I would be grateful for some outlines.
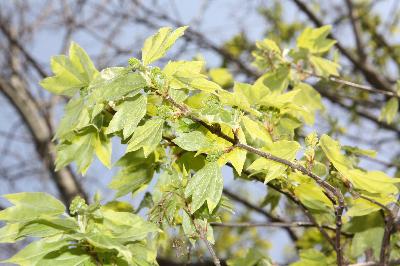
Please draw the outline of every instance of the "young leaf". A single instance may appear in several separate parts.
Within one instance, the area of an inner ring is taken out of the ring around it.
[[[21,193],[9,194],[2,196],[15,205],[0,211],[0,220],[11,222],[21,222],[33,220],[45,216],[57,216],[63,214],[65,211],[65,207],[60,201],[46,193],[34,192],[23,192]]]
[[[97,132],[93,132],[93,131],[83,135],[76,135],[69,140],[64,142],[57,145],[56,171],[60,170],[63,167],[74,161],[76,161],[78,167],[78,171],[85,174],[91,163],[93,159],[94,151],[94,144],[96,140],[97,136]]]
[[[233,83],[233,77],[231,73],[225,68],[214,68],[209,71],[209,74],[212,80],[222,87],[225,88],[229,88]]]
[[[62,266],[94,266],[96,265],[93,261],[91,256],[87,254],[82,250],[78,248],[70,248],[68,249],[63,249],[52,252],[43,257],[38,263],[37,265],[44,266],[55,266],[53,265]]]
[[[309,50],[312,54],[320,54],[328,51],[337,41],[327,38],[330,32],[332,27],[329,25],[327,25],[322,27],[314,29],[310,28],[306,28],[297,39],[297,47]]]
[[[89,125],[90,121],[90,115],[88,109],[85,105],[84,99],[80,98],[72,98],[67,104],[64,109],[64,114],[60,122],[56,131],[55,138],[61,139],[73,131],[84,127]]]
[[[397,114],[399,109],[399,106],[398,99],[394,97],[387,102],[381,110],[381,112],[379,118],[380,121],[384,120],[385,121],[389,124],[391,124],[395,118]]]
[[[382,239],[384,232],[384,228],[382,227],[373,227],[361,232],[357,232],[354,236],[352,240],[351,247],[351,255],[355,258],[359,257],[359,256],[363,255],[364,251],[369,250],[367,249],[372,249],[375,259],[379,259],[379,254],[381,247]]]
[[[317,56],[310,56],[310,61],[315,70],[316,74],[324,77],[328,77],[331,75],[337,76],[339,75],[338,70],[340,66],[336,63],[327,59]]]
[[[199,131],[192,131],[192,132],[180,134],[180,136],[174,139],[173,142],[179,146],[181,148],[188,151],[196,151],[212,145],[211,141],[202,133]]]
[[[69,51],[69,58],[63,55],[52,57],[51,62],[51,66],[54,76],[43,79],[40,83],[41,86],[52,93],[63,95],[72,96],[81,89],[88,86],[91,81],[99,74],[86,52],[78,45],[72,41]]]
[[[112,180],[108,187],[117,191],[115,198],[123,196],[129,193],[134,193],[147,186],[153,176],[154,172],[154,162],[155,158],[152,155],[145,159],[142,151],[138,151],[126,153],[115,165],[122,167],[122,168]]]
[[[128,68],[118,67],[110,67],[112,68],[107,68],[101,71],[99,76],[90,84],[89,89],[91,93],[88,98],[88,105],[93,105],[97,103],[101,103],[105,101],[114,101],[118,100],[127,95],[133,96],[139,93],[147,84],[143,77],[139,73],[135,73],[131,72]]]
[[[193,213],[201,207],[206,200],[209,212],[212,212],[217,205],[220,199],[222,194],[223,184],[223,180],[220,168],[216,162],[208,163],[192,177],[189,181],[187,186],[185,190],[185,197],[192,197],[191,208],[191,212]]]
[[[393,184],[400,182],[400,179],[388,177],[385,173],[378,171],[365,172],[359,169],[353,169],[352,165],[351,165],[349,160],[341,153],[340,148],[340,144],[336,141],[326,135],[322,135],[319,143],[323,151],[329,160],[334,166],[342,175],[345,178],[351,182],[354,186],[356,188],[367,191],[371,193],[380,193],[385,195],[390,194],[394,194],[398,193],[398,188]]]
[[[5,262],[17,264],[21,266],[29,266],[42,265],[38,263],[43,257],[52,252],[60,249],[63,247],[68,245],[68,241],[65,239],[60,240],[51,242],[43,239],[33,242],[29,244],[12,257],[2,262],[6,263]]]
[[[272,180],[279,177],[284,173],[287,168],[287,166],[280,163],[265,159],[266,158],[257,158],[248,168],[249,170],[260,171],[265,174],[265,184]],[[264,150],[274,155],[285,159],[290,161],[294,160],[298,151],[301,147],[299,143],[295,141],[291,141],[281,140],[283,141],[278,141],[267,145]]]
[[[171,88],[176,89],[180,89],[185,88],[193,90],[196,89],[204,91],[210,93],[214,93],[222,88],[216,83],[208,80],[206,75],[202,74],[201,72],[204,67],[204,61],[171,61],[163,68],[163,73],[167,76],[170,81]]]
[[[123,134],[124,140],[131,136],[139,123],[146,113],[147,99],[146,95],[139,95],[131,100],[129,99],[125,101],[119,106],[118,105],[118,110],[115,114],[108,127],[105,134],[109,134],[123,129]]]
[[[154,149],[155,149],[162,139],[162,135],[164,120],[160,118],[155,118],[150,120],[149,120],[143,125],[138,127],[135,131],[129,143],[127,148],[127,152],[135,151],[143,147],[144,154],[146,158]]]
[[[113,238],[123,243],[127,242],[131,242],[146,239],[149,233],[159,232],[159,229],[155,225],[151,223],[144,220],[139,216],[132,213],[115,211],[108,209],[102,209],[103,220],[103,224],[113,232]]]
[[[112,145],[110,140],[102,131],[98,133],[100,134],[95,134],[95,137],[93,145],[94,145],[94,149],[95,153],[98,158],[103,164],[104,165],[110,169],[111,167],[111,161]]]
[[[185,26],[172,31],[172,29],[168,27],[161,28],[156,34],[146,39],[142,51],[142,61],[145,66],[163,57],[179,37],[181,37],[184,33],[184,31],[189,27]]]

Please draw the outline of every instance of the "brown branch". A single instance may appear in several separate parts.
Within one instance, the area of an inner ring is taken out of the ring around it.
[[[359,58],[360,61],[363,62],[367,61],[367,58],[361,38],[361,30],[360,25],[356,19],[356,11],[353,4],[352,0],[345,0],[348,10],[348,14],[350,19],[356,45]]]
[[[216,222],[211,222],[210,225],[218,227],[269,227],[286,228],[307,227],[316,227],[316,225],[311,222],[300,221],[296,222],[266,222],[268,223],[262,222],[224,222],[220,223]],[[327,229],[332,231],[336,231],[336,227],[335,227],[328,225],[321,225],[322,228]],[[354,235],[344,232],[340,232],[340,234],[350,237]]]
[[[274,216],[270,213],[266,211],[262,208],[250,202],[236,194],[224,188],[223,193],[228,196],[232,199],[242,204],[248,208],[253,210],[263,215],[269,219],[271,221],[275,223],[281,223],[283,224],[288,222],[283,219],[275,216]],[[284,227],[290,238],[295,242],[299,239],[298,238],[294,231],[289,228],[291,227]]]

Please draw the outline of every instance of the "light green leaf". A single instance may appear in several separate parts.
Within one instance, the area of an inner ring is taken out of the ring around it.
[[[112,68],[107,68],[101,71],[100,75],[90,84],[89,89],[91,93],[88,98],[88,104],[93,105],[97,103],[101,103],[105,101],[115,101],[120,99],[126,96],[133,96],[139,93],[147,84],[143,77],[139,73],[135,73],[131,72],[128,68],[118,67],[110,67]]]
[[[58,200],[52,196],[46,193],[36,192],[25,192],[21,193],[9,194],[2,196],[15,205],[0,211],[0,220],[11,222],[19,222],[28,221],[36,219],[47,216],[57,216],[63,214],[65,211],[65,206]]]
[[[68,241],[64,239],[57,241],[52,242],[48,242],[44,239],[36,241],[29,244],[12,257],[2,262],[14,263],[22,266],[36,266],[34,265],[42,266],[38,262],[44,257],[48,254],[61,248],[68,245]]]
[[[208,163],[192,177],[189,181],[187,186],[185,190],[185,197],[192,197],[191,208],[191,212],[193,213],[201,207],[205,201],[207,201],[207,205],[210,212],[212,212],[217,205],[220,199],[222,194],[223,184],[223,180],[220,168],[216,162]]]
[[[90,123],[90,116],[89,111],[85,104],[84,100],[80,97],[78,98],[72,98],[67,104],[64,109],[64,113],[59,125],[56,131],[55,138],[59,139],[64,137],[68,134],[75,130],[77,130],[89,125]]]
[[[163,73],[167,76],[170,81],[171,88],[176,89],[180,89],[185,88],[193,90],[196,89],[204,91],[210,93],[221,90],[221,87],[217,83],[207,80],[207,76],[201,73],[201,72],[204,67],[204,61],[171,61],[163,68]]]
[[[230,266],[271,266],[275,264],[272,264],[270,258],[266,256],[255,248],[251,248],[244,257],[242,256],[241,256],[237,258],[230,259],[227,261],[227,265]]]
[[[110,140],[102,131],[98,133],[100,134],[95,134],[95,138],[93,144],[95,153],[98,158],[104,165],[110,169],[111,167],[111,161],[112,145]]]
[[[321,96],[314,88],[309,85],[305,83],[299,83],[292,89],[298,92],[294,98],[293,101],[294,104],[303,108],[306,112],[301,114],[304,120],[307,124],[312,125],[315,120],[315,116],[316,112],[323,109],[324,107],[322,103]]]
[[[150,120],[149,120],[143,125],[138,127],[135,131],[129,143],[127,148],[127,152],[134,151],[139,150],[137,149],[143,148],[144,154],[146,158],[156,147],[160,142],[162,138],[162,135],[164,120],[160,118],[155,118]]]
[[[81,89],[88,86],[91,81],[98,75],[98,72],[90,59],[84,50],[80,46],[73,42],[72,41],[69,51],[69,58],[63,55],[51,57],[51,66],[54,76],[43,79],[40,83],[42,87],[51,92],[57,94],[72,96]]]
[[[380,206],[365,199],[361,198],[356,198],[358,199],[353,199],[349,205],[348,211],[346,212],[346,216],[352,217],[359,216],[363,216],[379,210],[382,208]],[[369,195],[369,198],[378,202],[384,205],[386,205],[392,202],[396,200],[391,197],[384,198],[378,197],[376,197]]]
[[[290,69],[288,66],[284,65],[272,71],[268,72],[260,77],[258,82],[262,82],[264,86],[266,86],[271,92],[280,93],[284,91],[287,87],[289,84]]]
[[[300,261],[290,264],[290,266],[327,266],[334,265],[335,260],[331,257],[327,257],[326,255],[319,251],[315,249],[306,249],[308,250],[304,250],[300,251]]]
[[[276,162],[261,157],[255,160],[248,168],[250,170],[261,172],[265,174],[265,184],[272,180],[281,176],[286,171],[287,167],[286,165]],[[282,140],[268,144],[263,150],[272,154],[276,156],[290,161],[294,160],[298,151],[301,147],[299,143],[295,141]]]
[[[77,43],[73,42],[72,41],[69,50],[69,55],[71,62],[74,66],[77,71],[83,76],[85,81],[90,81],[95,77],[97,76],[98,72],[93,63],[83,48],[80,47]]]
[[[247,153],[246,150],[245,150],[238,148],[234,148],[228,152],[223,154],[218,160],[218,164],[222,167],[224,165],[228,162],[230,162],[238,174],[241,175],[246,158]],[[245,136],[241,128],[239,128],[238,132],[238,136],[240,143],[246,144],[246,141]]]
[[[315,70],[316,74],[324,77],[328,77],[331,75],[337,76],[339,75],[338,70],[341,66],[339,64],[324,58],[316,56],[310,56],[310,61]]]
[[[184,211],[182,213],[182,228],[183,230],[185,235],[189,238],[195,238],[197,235],[196,229],[191,218],[190,218],[189,214]]]
[[[209,71],[209,74],[212,80],[222,87],[225,88],[229,88],[233,83],[233,77],[231,73],[225,68],[214,68]]]
[[[314,210],[324,212],[333,210],[333,206],[331,201],[327,197],[324,193],[323,189],[314,182],[307,180],[309,182],[300,182],[298,186],[295,186],[294,191],[295,194],[301,201],[306,207]],[[294,175],[298,175],[296,172]]]
[[[94,144],[96,140],[98,133],[93,131],[83,135],[76,135],[69,140],[64,142],[57,145],[56,171],[57,171],[74,161],[76,162],[78,167],[78,171],[85,174],[93,159],[94,151]]]
[[[271,143],[272,139],[270,135],[267,131],[265,127],[259,122],[253,120],[246,116],[243,116],[241,120],[246,131],[253,139],[257,139],[261,140],[265,143]]]
[[[319,54],[327,52],[337,41],[327,38],[330,32],[332,27],[329,25],[327,25],[322,27],[314,29],[310,28],[306,28],[300,35],[297,40],[297,47],[309,50],[312,54]]]
[[[146,114],[147,98],[145,95],[139,95],[131,100],[127,100],[123,102],[119,107],[118,105],[118,110],[111,121],[106,131],[107,135],[108,134],[121,130],[123,130],[123,136],[126,140],[134,131],[141,120]]]
[[[142,61],[145,66],[163,57],[179,37],[181,37],[184,33],[184,31],[189,27],[185,26],[179,28],[174,31],[168,27],[164,27],[160,29],[156,34],[146,39],[142,51]]]
[[[378,259],[384,232],[384,228],[382,227],[373,227],[361,232],[357,232],[354,236],[352,240],[351,249],[351,254],[354,258],[358,258],[359,256],[363,255],[365,250],[370,249],[372,248],[375,259]]]
[[[123,196],[129,193],[135,193],[135,192],[145,188],[151,180],[153,176],[154,172],[154,162],[155,158],[152,155],[145,159],[142,151],[136,151],[127,153],[116,163],[116,165],[122,167],[122,168],[112,180],[108,187],[117,191],[115,198]]]
[[[371,193],[380,193],[384,195],[391,194],[396,194],[398,190],[394,183],[399,183],[400,179],[396,178],[391,178],[384,173],[379,171],[375,171],[365,172],[359,169],[353,169],[352,165],[351,165],[349,160],[341,153],[340,148],[340,144],[336,141],[326,135],[322,135],[320,141],[320,145],[323,151],[329,160],[334,166],[342,175],[346,179],[350,181],[354,186],[355,188],[367,191]]]
[[[7,224],[1,227],[0,230],[0,243],[15,243],[19,234],[20,224],[16,223],[7,223]],[[0,214],[1,216],[1,212]]]
[[[380,121],[384,120],[385,121],[389,124],[391,124],[396,117],[399,109],[399,106],[398,99],[394,97],[392,97],[384,106],[381,110],[381,112],[379,118]]]
[[[179,137],[176,138],[172,141],[176,144],[181,148],[188,151],[196,151],[210,146],[212,143],[202,132],[198,131],[191,131],[193,132],[179,134]]]
[[[129,263],[132,259],[132,254],[128,248],[127,247],[111,237],[104,234],[92,233],[89,234],[86,234],[82,236],[84,240],[85,240],[91,245],[97,248],[108,250],[113,250],[117,251],[119,255],[123,257]]]
[[[91,256],[87,254],[83,251],[79,249],[75,248],[73,249],[66,249],[50,253],[45,256],[39,261],[37,265],[44,266],[56,266],[54,265],[61,266],[94,266],[96,265],[92,260]]]
[[[151,233],[157,232],[160,230],[155,225],[151,223],[144,220],[139,216],[133,213],[114,211],[110,209],[102,209],[103,221],[104,226],[105,226],[113,232],[112,238],[115,239],[123,243],[136,241],[140,240],[144,240]]]

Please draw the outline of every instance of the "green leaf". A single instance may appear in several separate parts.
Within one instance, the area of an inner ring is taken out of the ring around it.
[[[235,82],[233,90],[233,92],[226,91],[224,90],[219,92],[218,96],[219,96],[221,103],[231,106],[236,106],[243,110],[255,115],[259,115],[259,112],[250,107],[250,101],[248,93],[252,88],[251,84],[241,83]]]
[[[359,216],[363,216],[377,211],[381,209],[382,208],[378,205],[362,198],[356,198],[358,199],[353,199],[349,205],[348,211],[346,212],[346,216],[352,217]],[[369,198],[378,202],[384,205],[388,205],[391,201],[392,202],[396,200],[391,197],[386,198],[382,199],[381,197],[374,197],[370,195],[369,194]]]
[[[62,266],[95,266],[96,264],[92,261],[92,257],[80,249],[76,248],[71,249],[60,249],[62,250],[52,252],[44,256],[38,263],[38,265],[43,266],[55,266],[53,265]]]
[[[92,233],[88,234],[86,234],[81,237],[88,242],[88,243],[94,247],[101,249],[109,250],[113,250],[117,251],[119,256],[123,257],[128,263],[132,260],[132,254],[128,248],[127,247],[111,237],[104,234]]]
[[[279,92],[283,92],[287,87],[289,85],[290,69],[291,68],[286,65],[284,65],[280,67],[263,75],[259,78],[259,82],[262,82],[264,86],[265,86],[272,92],[278,93]]]
[[[176,138],[172,141],[176,144],[181,148],[188,151],[195,151],[200,150],[204,148],[208,147],[213,144],[212,143],[202,132],[198,131],[191,131],[193,132],[179,134],[179,137]]]
[[[154,151],[154,150],[160,142],[162,138],[162,135],[164,120],[160,118],[154,118],[149,120],[143,125],[138,127],[135,131],[132,137],[129,142],[127,149],[127,152],[135,151],[143,147],[144,154],[146,158],[150,153]]]
[[[332,27],[329,25],[327,25],[322,27],[314,29],[310,28],[306,28],[300,35],[297,40],[297,47],[309,50],[312,54],[319,54],[327,52],[337,41],[327,38],[330,32]]]
[[[287,168],[287,166],[283,164],[270,160],[261,157],[255,160],[247,169],[251,170],[264,173],[265,177],[265,183],[268,183],[270,181],[283,175]],[[283,140],[268,144],[263,150],[272,154],[276,156],[290,161],[294,160],[298,151],[301,147],[299,143],[295,141],[289,141]]]
[[[220,199],[222,194],[223,184],[223,180],[220,168],[216,162],[208,163],[192,177],[189,181],[187,186],[185,190],[185,197],[192,197],[191,208],[191,212],[193,213],[201,207],[205,201],[207,201],[207,205],[210,212],[212,212],[217,205]]]
[[[324,212],[333,210],[333,205],[329,198],[324,194],[324,190],[313,181],[309,178],[303,175],[296,173],[291,173],[290,177],[295,176],[301,176],[302,179],[298,179],[298,185],[294,187],[294,193],[306,207],[317,211]]]
[[[101,131],[99,134],[95,134],[95,138],[93,144],[95,153],[98,158],[104,165],[110,169],[111,167],[111,159],[112,147],[110,139]]]
[[[305,122],[310,125],[314,124],[316,112],[323,109],[324,107],[322,103],[321,96],[314,88],[309,85],[305,83],[299,83],[292,89],[298,92],[294,98],[293,101],[294,104],[303,108],[306,112],[302,113],[302,116]]]
[[[398,98],[392,97],[384,106],[381,110],[381,112],[379,118],[380,121],[384,120],[385,121],[389,124],[391,124],[397,115],[399,108]]]
[[[214,68],[209,71],[209,74],[212,80],[222,87],[225,88],[229,88],[233,83],[233,77],[231,73],[225,68]]]
[[[381,247],[382,240],[384,232],[384,227],[373,227],[361,232],[357,232],[354,236],[352,240],[351,247],[351,257],[357,258],[363,254],[368,249],[372,249],[375,259],[379,259],[379,254]]]
[[[88,98],[88,104],[93,105],[97,103],[101,103],[105,101],[114,101],[119,100],[125,96],[133,96],[139,93],[143,88],[147,86],[146,82],[140,73],[135,73],[131,72],[128,68],[118,67],[110,67],[112,68],[107,68],[101,71],[100,75],[90,84],[89,89],[91,93]]]
[[[175,31],[168,27],[164,27],[160,29],[156,34],[146,39],[142,51],[142,61],[145,66],[163,57],[179,37],[183,35],[188,26],[184,26],[176,29]]]
[[[94,151],[94,144],[97,140],[96,139],[98,133],[92,130],[86,134],[82,135],[76,135],[69,140],[64,142],[57,145],[56,171],[57,171],[74,161],[76,162],[78,167],[78,171],[85,174],[91,163],[93,159]]]
[[[64,239],[52,242],[49,242],[43,239],[42,240],[36,241],[29,244],[12,257],[2,262],[14,263],[22,266],[33,266],[37,265],[40,266],[39,261],[48,254],[61,248],[68,245],[68,241]]]
[[[63,214],[65,211],[65,206],[58,200],[52,196],[46,193],[36,192],[25,192],[21,193],[9,194],[2,196],[15,205],[0,211],[0,220],[11,222],[19,222],[28,221],[48,216],[57,216]]]
[[[80,98],[72,98],[67,104],[64,109],[64,113],[59,125],[56,131],[55,138],[64,138],[68,134],[75,130],[78,130],[89,125],[90,123],[90,116],[88,108],[86,107],[83,99],[79,97]]]
[[[204,61],[171,61],[163,68],[163,73],[167,76],[170,81],[171,88],[176,89],[180,89],[185,88],[193,90],[196,89],[204,91],[210,93],[221,90],[221,87],[216,83],[208,80],[206,75],[202,74],[201,72],[204,67]]]
[[[132,213],[124,212],[120,212],[114,211],[110,209],[102,209],[103,220],[103,224],[112,231],[113,238],[123,243],[136,241],[140,240],[144,240],[151,233],[158,232],[159,230],[155,225],[151,223],[144,220],[139,216]]]
[[[43,79],[40,83],[42,87],[51,92],[57,94],[72,96],[81,89],[88,86],[91,81],[98,75],[98,72],[87,54],[80,46],[73,42],[72,41],[69,51],[69,58],[63,55],[52,57],[51,62],[51,66],[54,76]]]
[[[15,243],[17,239],[19,232],[20,228],[20,224],[16,223],[7,223],[7,224],[1,227],[0,230],[0,243]]]
[[[265,127],[259,122],[253,120],[246,116],[243,116],[241,120],[246,131],[253,139],[257,139],[261,140],[265,143],[271,143],[272,139],[270,135],[267,131]]]
[[[128,99],[118,106],[118,110],[115,114],[108,127],[105,134],[109,134],[118,131],[123,130],[123,134],[124,140],[131,136],[139,123],[146,113],[147,99],[146,95],[138,95],[132,99]]]
[[[194,238],[198,235],[195,227],[192,220],[189,215],[189,214],[184,211],[182,213],[182,228],[183,230],[185,235],[189,238]]]
[[[359,189],[364,190],[371,193],[380,193],[384,195],[393,194],[398,193],[398,189],[393,183],[399,183],[400,179],[396,178],[391,178],[384,173],[379,171],[374,171],[366,172],[359,169],[354,169],[347,158],[341,153],[340,148],[340,144],[336,141],[326,135],[322,135],[320,141],[320,145],[323,151],[329,160],[334,166],[342,175],[346,179],[350,181],[354,186],[355,188]]]
[[[338,70],[341,66],[339,64],[324,58],[316,56],[311,56],[309,60],[310,60],[311,63],[315,70],[316,74],[324,77],[328,77],[332,75],[337,76],[339,75]]]
[[[241,257],[227,260],[227,265],[229,266],[271,266],[273,265],[269,257],[266,256],[261,252],[255,248],[251,248],[244,257]]]
[[[290,266],[326,266],[333,265],[335,261],[331,257],[327,257],[326,255],[319,251],[315,249],[306,249],[308,250],[304,250],[300,251],[300,261],[290,264]]]
[[[258,67],[259,69],[263,70],[268,68],[271,69],[275,68],[280,64],[284,63],[284,59],[282,55],[282,52],[278,45],[272,40],[268,39],[264,39],[263,41],[257,41],[256,43],[256,47],[257,49],[252,52],[253,57],[254,55],[255,60],[254,65]]]
[[[228,162],[230,162],[238,174],[241,175],[246,158],[247,153],[246,150],[245,150],[238,148],[233,148],[228,152],[224,153],[218,160],[218,164],[221,166],[225,165]],[[240,127],[238,131],[238,135],[239,141],[243,144],[247,144],[246,141],[245,136],[241,128]]]
[[[143,152],[139,151],[126,153],[116,164],[118,166],[123,167],[112,180],[108,187],[117,191],[115,198],[123,196],[129,193],[134,193],[140,190],[145,188],[151,180],[153,176],[154,172],[154,164],[155,156],[149,156],[148,158],[144,158]]]

